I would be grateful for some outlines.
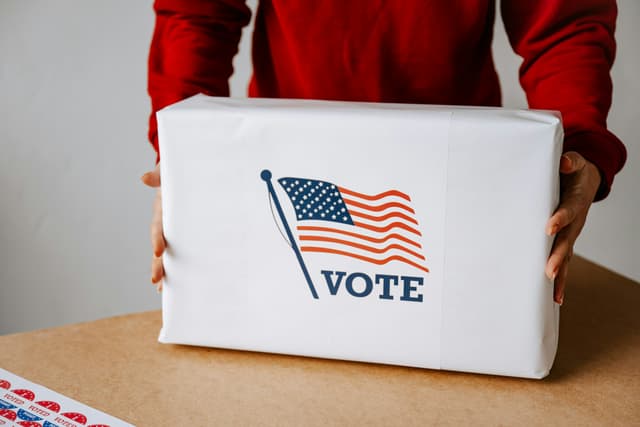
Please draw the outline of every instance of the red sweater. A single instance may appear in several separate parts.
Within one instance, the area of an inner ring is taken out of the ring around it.
[[[256,97],[310,98],[336,100],[497,106],[501,105],[501,92],[491,53],[495,9],[494,0],[458,0],[436,1],[412,0],[261,0],[258,8],[253,39],[253,72],[248,95]],[[608,193],[614,177],[626,160],[625,148],[618,138],[606,129],[606,119],[611,102],[612,85],[609,73],[615,54],[614,28],[617,11],[614,0],[501,0],[502,16],[513,50],[523,58],[519,77],[531,108],[558,110],[562,113],[565,130],[565,151],[576,150],[598,167],[604,179],[596,198],[604,198]],[[157,19],[149,57],[148,87],[153,111],[200,92],[218,96],[229,96],[228,78],[232,75],[232,59],[237,52],[242,29],[250,21],[250,11],[242,0],[155,0]],[[149,138],[158,152],[155,114],[151,114]]]

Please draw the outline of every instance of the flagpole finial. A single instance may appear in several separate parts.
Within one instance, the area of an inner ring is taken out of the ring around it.
[[[263,180],[265,181],[269,181],[272,177],[270,170],[266,169],[262,171],[260,175]]]

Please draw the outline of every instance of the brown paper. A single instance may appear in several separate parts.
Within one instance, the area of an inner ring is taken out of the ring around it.
[[[555,365],[545,380],[529,380],[257,353],[157,344],[161,319],[159,312],[135,314],[46,330],[0,337],[0,367],[139,426],[267,425],[484,425],[640,425],[640,285],[577,257],[573,261],[564,305],[561,310],[560,343]]]

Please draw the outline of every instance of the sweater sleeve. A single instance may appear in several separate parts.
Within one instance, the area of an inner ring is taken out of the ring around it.
[[[564,151],[576,151],[598,167],[602,178],[601,185],[596,195],[596,201],[608,196],[615,174],[625,165],[626,151],[621,141],[607,129],[606,120],[611,103],[612,84],[609,72],[614,60],[616,46],[614,36],[617,9],[615,0],[501,0],[501,9],[505,28],[514,51],[524,59],[520,68],[520,82],[526,94],[530,108],[539,109],[559,110],[562,114],[565,132]]]
[[[149,122],[149,139],[157,154],[157,162],[160,157],[157,138],[157,126],[155,112],[168,105],[199,93],[218,96],[229,96],[228,78],[233,74],[232,61],[238,50],[238,44],[244,27],[249,23],[251,12],[243,0],[155,0],[154,7],[156,21],[148,59],[148,92],[151,98],[152,110]]]

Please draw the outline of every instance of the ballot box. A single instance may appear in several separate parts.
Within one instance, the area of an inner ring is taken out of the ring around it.
[[[552,112],[487,108],[273,99],[232,99],[197,95],[157,112],[161,165],[163,224],[168,247],[163,257],[165,270],[161,342],[524,377],[541,378],[549,373],[557,349],[559,308],[553,301],[553,284],[543,272],[553,239],[545,234],[545,224],[559,201],[559,165],[563,136],[560,116]]]

